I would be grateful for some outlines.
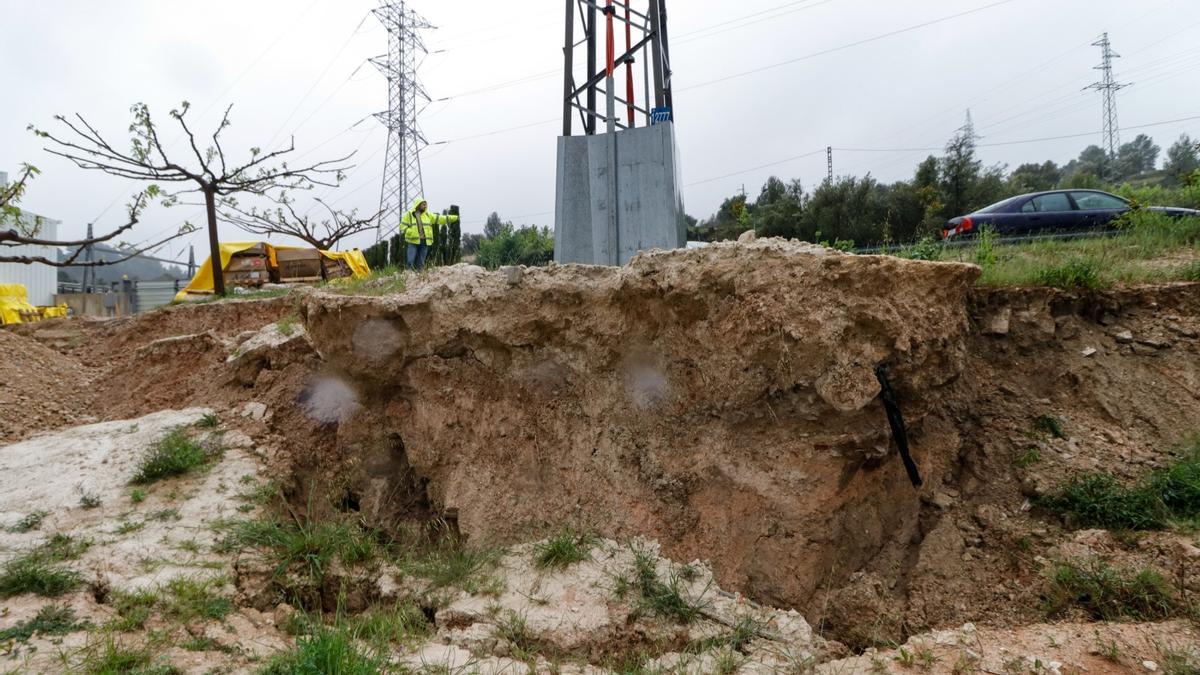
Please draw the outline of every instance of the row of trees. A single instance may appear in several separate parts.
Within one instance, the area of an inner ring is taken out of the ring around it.
[[[492,212],[486,220],[483,233],[466,235],[463,244],[464,253],[474,253],[476,264],[492,269],[512,265],[538,266],[548,264],[553,260],[554,250],[553,234],[549,227],[539,227],[532,225],[514,226],[511,221],[502,221],[498,213]]]
[[[912,180],[882,183],[870,176],[846,176],[824,181],[810,193],[796,180],[786,182],[776,177],[769,178],[754,201],[741,194],[726,198],[714,215],[690,228],[689,239],[718,240],[735,238],[742,232],[752,228],[761,236],[778,236],[805,240],[864,245],[911,241],[935,235],[948,218],[972,212],[1011,195],[1058,188],[1103,188],[1112,182],[1125,183],[1127,192],[1138,187],[1157,186],[1167,189],[1154,194],[1176,201],[1174,205],[1200,207],[1200,145],[1184,134],[1169,148],[1163,169],[1156,169],[1160,148],[1144,134],[1123,145],[1114,159],[1098,146],[1088,146],[1077,158],[1062,166],[1052,162],[1022,164],[1009,173],[1004,166],[985,167],[977,157],[975,137],[969,128],[954,135],[941,157],[929,156],[916,167]]]

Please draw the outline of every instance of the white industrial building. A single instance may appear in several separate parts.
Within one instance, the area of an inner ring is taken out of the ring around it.
[[[27,289],[29,303],[38,306],[46,306],[53,305],[54,296],[57,291],[57,268],[40,264],[0,263],[0,284],[23,284]],[[56,240],[58,236],[58,228],[61,222],[23,211],[22,224],[28,227],[38,226],[37,237],[41,239]],[[57,260],[58,252],[55,247],[26,245],[13,247],[6,246],[2,249],[4,256],[38,256],[53,260]],[[0,186],[7,185],[7,174],[0,171]]]

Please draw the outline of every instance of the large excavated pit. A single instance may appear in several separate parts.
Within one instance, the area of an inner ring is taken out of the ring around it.
[[[958,458],[956,430],[928,414],[938,409],[945,386],[959,376],[965,364],[968,292],[978,272],[973,266],[845,255],[804,244],[769,241],[642,255],[624,268],[566,266],[492,273],[467,265],[441,271],[399,295],[376,297],[313,294],[304,301],[303,317],[326,368],[308,401],[337,424],[337,457],[308,457],[309,473],[346,490],[371,524],[392,531],[417,517],[440,516],[454,522],[468,541],[488,544],[527,541],[569,523],[617,540],[639,535],[656,538],[673,559],[711,559],[719,584],[781,607],[808,607],[815,590],[861,569],[889,543],[918,539],[921,496],[906,474],[889,429],[875,369],[885,363],[908,428],[909,439],[920,473],[937,477]]]

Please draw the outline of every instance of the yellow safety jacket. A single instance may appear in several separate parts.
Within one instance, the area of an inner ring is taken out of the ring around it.
[[[403,216],[401,220],[401,225],[406,243],[417,244],[421,243],[422,233],[424,234],[425,244],[433,245],[434,231],[435,226],[443,225],[458,221],[458,215],[446,215],[431,213],[428,205],[424,213],[417,215],[416,210],[423,203],[428,203],[422,198],[417,198]]]

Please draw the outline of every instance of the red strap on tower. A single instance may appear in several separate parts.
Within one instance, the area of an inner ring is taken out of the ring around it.
[[[614,40],[613,17],[615,10],[612,5],[612,0],[606,0],[606,7],[605,11],[606,17],[606,28],[607,68],[606,73],[608,77],[612,77],[614,73],[615,47]]]
[[[632,58],[626,61],[627,70],[626,87],[627,113],[628,124],[631,129],[634,125],[635,110],[634,103],[634,82],[633,65]],[[626,53],[630,52],[632,44],[630,4],[633,0],[625,0],[625,33]]]

